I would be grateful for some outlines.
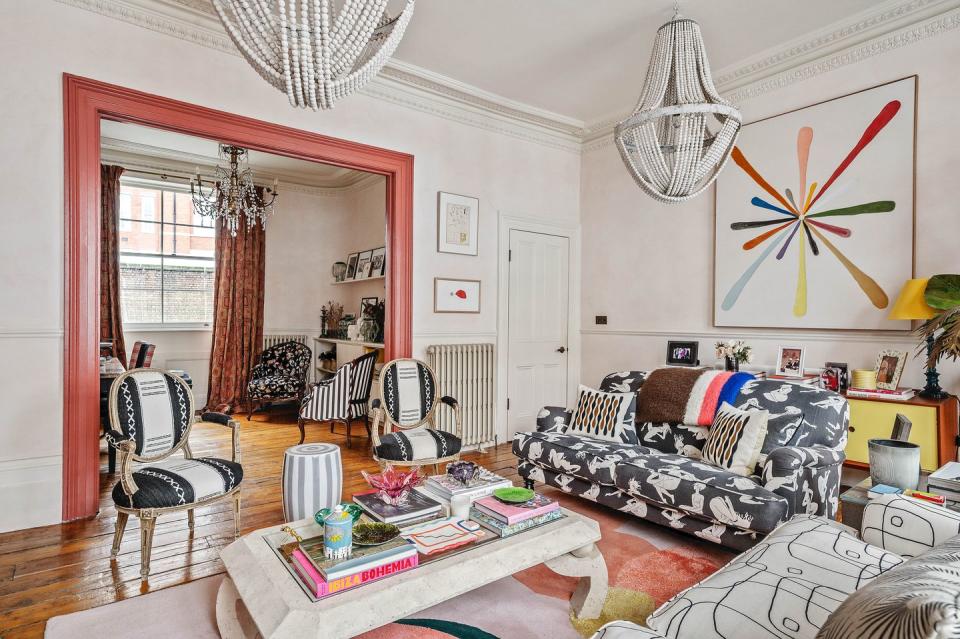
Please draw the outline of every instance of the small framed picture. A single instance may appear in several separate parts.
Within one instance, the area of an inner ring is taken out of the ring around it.
[[[802,377],[804,369],[804,348],[797,346],[779,346],[776,368],[776,374],[791,377]]]
[[[698,349],[699,343],[696,341],[668,341],[666,364],[676,366],[696,366],[699,362],[698,357]]]
[[[434,281],[434,313],[480,313],[480,280],[470,280],[442,278],[436,277]]]
[[[878,356],[876,366],[877,387],[881,389],[890,390],[896,390],[903,372],[905,361],[907,357],[907,352],[894,350],[882,350]]]
[[[358,280],[370,278],[370,269],[372,254],[372,250],[367,250],[359,253],[359,254],[355,276],[353,279]]]
[[[362,297],[360,305],[360,317],[366,316],[368,307],[376,307],[379,302],[379,297]]]
[[[369,277],[381,277],[385,275],[385,247],[381,247],[373,250],[371,260],[370,273]]]
[[[477,198],[442,192],[438,192],[438,252],[451,253],[474,256],[478,255],[478,230],[479,202]]]
[[[849,385],[849,379],[848,364],[843,362],[825,362],[824,367],[826,369],[835,369],[837,372],[837,378],[838,388],[833,390],[837,390],[841,392],[846,391]]]
[[[347,272],[345,276],[345,280],[351,280],[355,278],[358,260],[359,253],[353,253],[348,256],[347,263]]]

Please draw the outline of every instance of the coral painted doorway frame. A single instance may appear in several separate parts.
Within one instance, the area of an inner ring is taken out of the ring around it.
[[[389,267],[386,281],[388,306],[385,340],[387,358],[410,357],[412,349],[412,294],[413,156],[207,108],[69,74],[63,74],[65,212],[63,484],[62,515],[64,522],[97,514],[99,491],[99,377],[98,366],[99,316],[100,120],[104,119],[134,123],[212,139],[250,149],[379,174],[386,177],[387,255]]]

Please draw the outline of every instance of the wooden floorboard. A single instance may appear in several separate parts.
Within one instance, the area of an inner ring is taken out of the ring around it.
[[[94,519],[0,534],[0,639],[42,638],[47,618],[104,605],[224,572],[218,551],[233,541],[232,505],[228,503],[197,510],[194,533],[188,531],[185,513],[159,518],[155,531],[150,580],[142,583],[139,577],[139,526],[134,517],[129,520],[119,556],[111,561],[110,552],[116,514],[110,494],[117,477],[106,473],[106,452],[101,455],[100,512]],[[240,416],[242,457],[244,473],[241,521],[242,534],[282,522],[280,479],[284,450],[300,440],[294,415],[281,407],[274,412],[255,415],[251,422]],[[326,441],[340,445],[344,470],[344,498],[367,487],[359,470],[376,471],[365,436],[353,437],[353,447],[347,449],[345,435],[330,433],[328,424],[307,424],[307,442]],[[191,447],[195,456],[230,457],[230,430],[216,425],[199,424],[192,430]],[[507,443],[482,453],[467,453],[464,457],[517,481],[516,462]]]

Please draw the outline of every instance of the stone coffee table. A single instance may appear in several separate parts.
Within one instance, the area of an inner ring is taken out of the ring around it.
[[[530,567],[543,563],[561,575],[582,577],[570,601],[573,612],[582,619],[599,617],[607,593],[608,577],[605,562],[595,545],[601,538],[598,522],[564,509],[566,517],[505,539],[499,539],[444,557],[433,559],[410,571],[376,581],[313,603],[263,537],[281,531],[281,525],[258,530],[237,540],[220,553],[228,574],[219,590],[216,609],[218,626],[223,639],[261,636],[265,639],[315,637],[329,639],[350,637],[405,617]],[[303,537],[321,534],[323,530],[311,520],[305,519],[290,525]]]

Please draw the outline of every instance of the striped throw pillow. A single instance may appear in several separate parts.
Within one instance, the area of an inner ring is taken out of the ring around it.
[[[746,411],[738,409],[724,402],[718,410],[711,427],[702,454],[705,461],[729,470],[734,473],[744,476],[752,475],[758,461],[766,434],[769,411]]]
[[[636,393],[609,393],[595,390],[580,384],[577,405],[566,433],[621,443],[637,443],[637,435],[635,427]]]

